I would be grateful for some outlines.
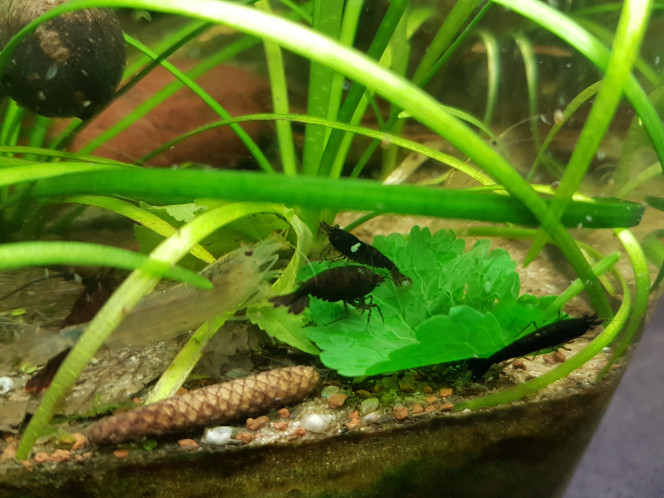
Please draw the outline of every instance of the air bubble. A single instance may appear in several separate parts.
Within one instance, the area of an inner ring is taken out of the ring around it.
[[[46,80],[50,80],[54,78],[57,75],[58,71],[58,66],[56,65],[52,65],[47,69],[46,76]]]

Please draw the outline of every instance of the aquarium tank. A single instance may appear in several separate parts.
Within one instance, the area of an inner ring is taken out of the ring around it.
[[[489,411],[514,409],[592,388],[598,418],[661,291],[664,263],[662,238],[664,130],[662,118],[661,2],[640,0],[622,2],[482,0],[33,0],[22,2],[1,1],[0,228],[0,378],[5,485],[40,455],[51,464],[58,447],[67,447],[68,459],[112,457],[116,451],[166,458],[169,434],[185,437],[212,455],[281,440],[303,445],[323,437],[397,430],[429,421],[487,420]],[[271,412],[272,424],[211,433],[202,430]],[[277,410],[307,400],[288,417]],[[369,485],[343,482],[338,492]],[[466,439],[453,448],[475,451]]]

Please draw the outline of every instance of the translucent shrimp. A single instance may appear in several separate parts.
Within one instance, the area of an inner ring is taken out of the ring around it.
[[[205,321],[227,312],[246,307],[252,301],[266,297],[271,292],[267,279],[272,276],[271,270],[278,258],[277,252],[286,247],[283,239],[274,237],[254,244],[241,247],[224,256],[200,272],[214,283],[213,290],[204,290],[181,284],[148,295],[124,318],[105,345],[112,349],[130,345],[147,344],[169,339],[179,334],[193,329]],[[86,324],[67,327],[56,333],[37,326],[13,323],[4,321],[4,332],[0,326],[0,371],[26,363],[39,365],[75,343],[86,328]]]

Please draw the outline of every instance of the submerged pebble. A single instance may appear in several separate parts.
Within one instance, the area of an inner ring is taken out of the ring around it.
[[[321,433],[327,431],[330,427],[334,417],[331,415],[319,414],[315,413],[311,413],[303,416],[302,421],[302,427],[308,431],[316,433]]]
[[[338,394],[342,392],[341,388],[335,385],[331,385],[324,387],[321,391],[320,395],[323,399],[327,399],[331,396]]]
[[[0,377],[0,395],[4,395],[6,394],[14,388],[14,383],[12,379],[10,377],[4,376],[5,377]]]
[[[371,413],[378,409],[380,402],[377,398],[368,398],[361,403],[360,408],[360,414],[365,415]]]
[[[365,424],[369,425],[376,424],[380,424],[388,422],[392,420],[392,416],[390,414],[378,412],[379,411],[375,411],[365,415],[362,419]]]
[[[233,429],[232,427],[224,426],[219,426],[217,427],[205,429],[201,442],[206,444],[215,445],[219,446],[224,445],[230,442],[232,437]]]

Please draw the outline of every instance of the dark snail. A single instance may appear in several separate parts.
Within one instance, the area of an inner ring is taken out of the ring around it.
[[[76,116],[84,119],[92,115],[110,100],[122,76],[125,65],[125,44],[119,21],[111,9],[95,8],[66,13],[41,25],[16,46],[2,72],[1,88],[22,106],[38,114],[53,117],[67,117]],[[12,37],[30,22],[66,0],[0,0],[0,46],[4,47]]]

